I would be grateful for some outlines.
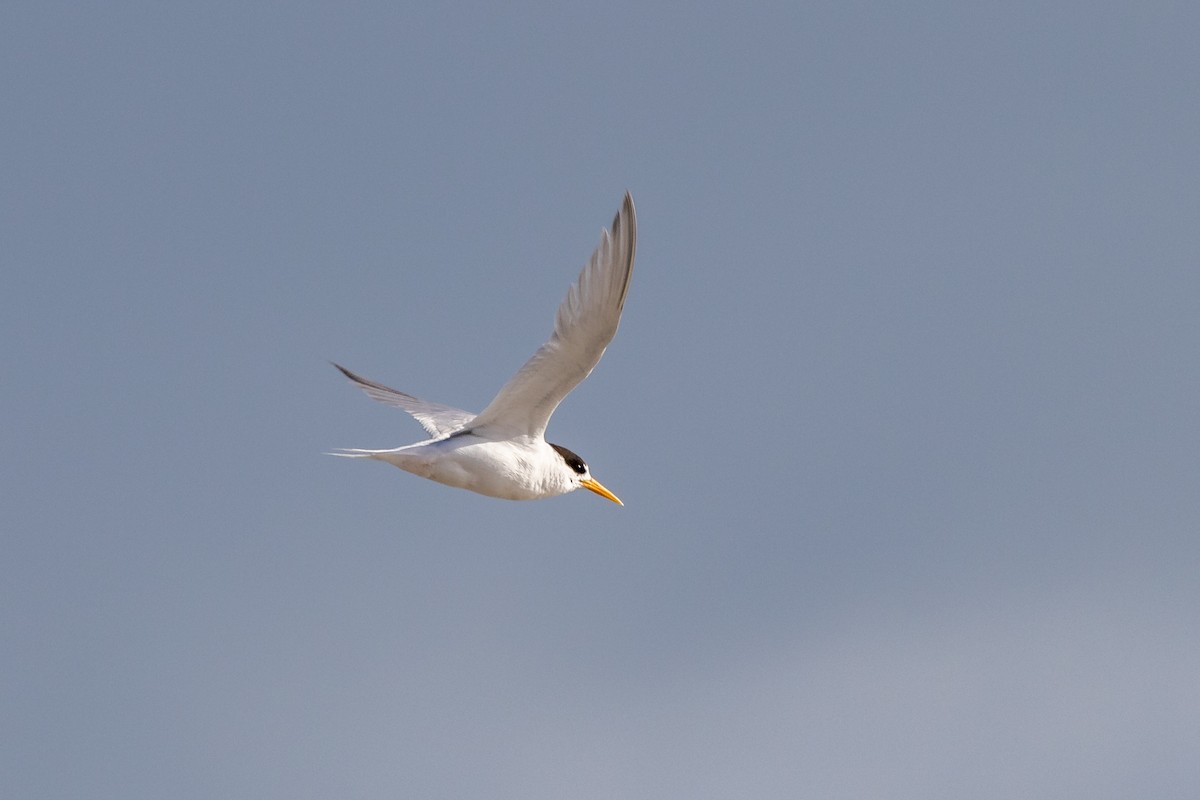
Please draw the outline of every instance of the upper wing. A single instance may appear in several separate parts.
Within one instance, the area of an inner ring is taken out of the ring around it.
[[[603,229],[598,246],[558,309],[553,334],[502,388],[489,405],[475,419],[471,426],[474,431],[488,426],[512,434],[542,436],[553,411],[569,392],[591,372],[615,334],[629,286],[636,247],[636,217],[631,195],[627,192],[622,206],[612,224],[612,234]]]
[[[424,401],[362,377],[335,363],[334,366],[366,392],[368,396],[381,402],[401,408],[413,416],[429,434],[436,437],[448,434],[465,427],[475,417],[473,413],[441,404]]]

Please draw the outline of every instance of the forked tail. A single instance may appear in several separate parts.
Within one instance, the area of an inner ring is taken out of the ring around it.
[[[387,450],[375,450],[348,448],[340,448],[326,453],[327,455],[350,458],[378,458],[380,454],[388,452]]]

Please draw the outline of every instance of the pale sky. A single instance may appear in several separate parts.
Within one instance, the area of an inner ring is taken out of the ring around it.
[[[1200,352],[1200,9],[1184,3],[871,4],[204,4],[8,2],[0,12],[0,315],[4,472],[0,530],[0,795],[16,798],[879,798],[1193,798],[1200,795]],[[423,438],[413,420],[358,393],[327,361],[428,399],[477,411],[548,335],[557,305],[629,189],[638,203],[639,253],[622,327],[600,366],[558,409],[548,436],[582,455],[625,508],[586,493],[522,504],[471,495],[380,465],[326,457],[333,447],[394,447]]]

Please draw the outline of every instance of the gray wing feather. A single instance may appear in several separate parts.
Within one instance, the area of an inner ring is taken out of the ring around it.
[[[598,246],[558,309],[553,334],[516,373],[472,423],[473,431],[490,427],[499,432],[542,436],[553,411],[572,389],[588,376],[600,359],[616,332],[630,283],[636,248],[636,215],[631,195],[627,191],[621,208],[613,220],[611,233],[603,229]]]
[[[411,415],[432,436],[443,436],[464,428],[476,415],[470,412],[441,404],[425,401],[365,378],[335,363],[335,367],[373,399],[402,409]]]

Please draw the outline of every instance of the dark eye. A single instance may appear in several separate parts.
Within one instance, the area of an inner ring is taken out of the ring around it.
[[[554,449],[561,457],[567,466],[579,475],[583,475],[587,473],[587,467],[583,459],[573,452],[566,448],[556,444],[550,443],[550,447]]]

